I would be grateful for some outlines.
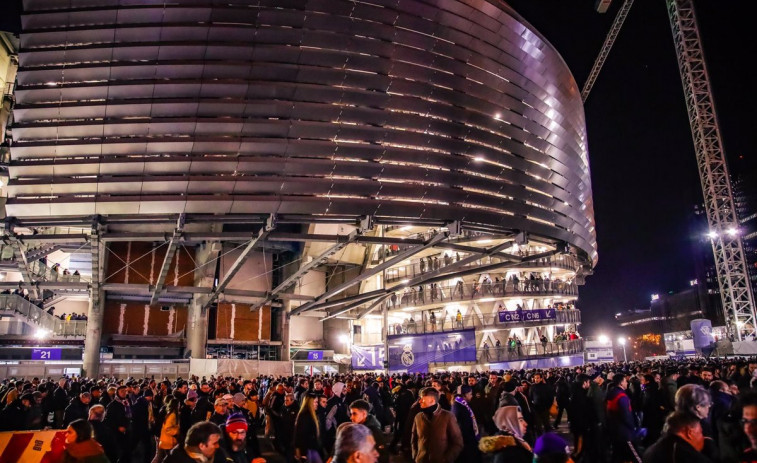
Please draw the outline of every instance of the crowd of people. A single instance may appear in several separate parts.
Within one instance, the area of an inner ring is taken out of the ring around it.
[[[87,314],[81,313],[82,314],[75,313],[63,313],[59,315],[55,315],[56,306],[51,306],[46,309],[43,307],[47,300],[42,300],[32,299],[28,291],[19,289],[9,290],[11,289],[4,289],[0,294],[11,295],[16,295],[24,299],[38,308],[45,311],[48,314],[56,317],[62,320],[67,321],[88,320]]]
[[[61,378],[4,380],[0,389],[0,430],[66,429],[67,462],[153,463],[200,462],[261,463],[261,440],[267,440],[286,462],[388,462],[393,453],[395,461],[467,463],[486,462],[666,462],[756,462],[757,454],[757,359],[700,360],[616,363],[567,368],[424,374],[393,374],[355,373],[320,376],[192,377],[187,380]],[[559,426],[567,416],[568,429]]]

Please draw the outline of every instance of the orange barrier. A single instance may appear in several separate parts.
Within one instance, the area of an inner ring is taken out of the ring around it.
[[[49,430],[47,431],[27,431],[5,432],[0,433],[0,463],[60,463],[63,459],[66,432],[62,430]]]

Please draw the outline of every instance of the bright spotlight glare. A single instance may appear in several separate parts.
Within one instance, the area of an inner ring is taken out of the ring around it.
[[[626,339],[624,337],[620,337],[619,339],[618,337],[618,341],[620,345],[624,346],[626,343]]]
[[[738,234],[738,230],[737,230],[734,228],[730,228],[727,230],[727,234],[730,236],[735,236]]]
[[[607,335],[600,335],[598,338],[599,342],[605,344],[609,342],[609,339]]]
[[[485,158],[478,156],[474,158],[474,161],[477,162],[481,162],[485,161]]]
[[[348,335],[344,334],[340,334],[338,340],[343,343],[347,343],[349,342],[349,338]]]
[[[39,339],[43,339],[47,337],[49,333],[48,332],[47,330],[43,329],[38,329],[35,333],[35,338]]]
[[[715,231],[711,231],[706,235],[711,239],[716,239],[718,237],[718,233]]]

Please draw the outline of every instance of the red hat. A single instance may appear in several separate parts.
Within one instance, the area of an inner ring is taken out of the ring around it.
[[[227,419],[225,425],[225,429],[229,432],[233,432],[241,430],[247,431],[248,427],[248,424],[243,414],[239,413],[232,413]]]

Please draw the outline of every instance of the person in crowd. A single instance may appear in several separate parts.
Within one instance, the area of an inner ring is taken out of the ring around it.
[[[276,443],[279,447],[279,451],[284,457],[287,463],[294,462],[294,433],[297,416],[299,412],[299,408],[294,398],[293,393],[286,393],[284,400],[284,405],[278,410],[276,418],[280,426],[276,436]]]
[[[375,448],[379,455],[378,463],[389,463],[389,452],[385,442],[385,438],[380,424],[376,417],[370,414],[371,407],[369,403],[363,400],[355,400],[350,406],[350,419],[352,423],[365,425],[371,431],[375,444]]]
[[[540,372],[536,372],[533,376],[533,384],[530,389],[530,400],[533,405],[534,429],[537,436],[550,430],[550,410],[554,401],[554,390],[551,385],[546,382],[544,377]]]
[[[116,437],[111,428],[104,424],[104,419],[106,410],[104,406],[100,404],[94,404],[89,410],[89,415],[88,420],[94,431],[94,438],[101,444],[108,459],[111,463],[117,461],[119,449],[116,441]]]
[[[702,429],[700,419],[688,412],[677,411],[669,416],[666,420],[666,432],[657,442],[647,449],[643,456],[642,463],[710,463],[714,462],[702,454],[705,444],[705,439]]]
[[[352,423],[343,423],[337,430],[335,445],[334,456],[330,463],[373,463],[377,462],[379,455],[375,447],[375,442],[371,431],[364,425]]]
[[[507,405],[497,409],[493,419],[497,431],[493,436],[482,437],[478,448],[485,454],[492,455],[492,463],[531,463],[533,459],[532,448],[525,439],[527,428],[527,424],[518,405]]]
[[[260,454],[249,446],[247,437],[248,427],[247,418],[241,412],[236,412],[229,415],[223,428],[224,436],[221,442],[219,453],[221,461],[227,463],[265,463],[266,461]],[[220,460],[217,456],[215,461]]]
[[[323,462],[323,452],[318,419],[316,415],[316,399],[315,395],[308,393],[303,393],[301,405],[295,422],[294,437],[294,443],[295,455],[297,459],[306,458],[308,462],[319,463]]]
[[[590,407],[588,392],[591,380],[586,374],[579,374],[571,385],[569,401],[568,405],[569,409],[569,427],[574,439],[574,454],[577,458],[584,452],[586,441],[586,437],[589,427],[589,419],[591,415],[587,412]]]
[[[222,430],[215,424],[208,421],[202,421],[193,425],[188,432],[184,442],[184,446],[177,445],[170,453],[163,463],[183,463],[214,462],[214,457],[220,446],[220,440],[222,436]]]
[[[540,436],[536,441],[534,447],[534,463],[573,463],[568,444],[564,439],[557,434],[549,432]]]
[[[72,422],[79,419],[87,420],[89,412],[89,405],[91,398],[90,392],[81,392],[78,396],[71,399],[68,406],[65,408],[63,420],[64,425],[67,426]]]
[[[229,405],[227,400],[221,397],[215,399],[214,406],[214,411],[208,420],[209,421],[219,426],[225,423],[228,416],[228,409]]]
[[[65,410],[69,404],[70,399],[68,394],[67,385],[68,382],[66,378],[59,378],[58,384],[53,393],[54,428],[61,429],[64,425],[64,418]]]
[[[110,463],[101,444],[97,442],[94,437],[94,431],[90,423],[85,419],[77,419],[67,425],[65,437],[65,447],[63,463]]]
[[[606,409],[607,435],[612,446],[612,459],[613,463],[632,461],[635,457],[636,451],[634,445],[636,438],[636,419],[632,411],[630,399],[625,392],[628,384],[627,376],[620,372],[613,375],[612,382],[608,388]]]
[[[417,463],[434,463],[444,461],[453,462],[463,449],[463,442],[461,433],[454,416],[451,412],[442,409],[438,404],[439,392],[430,386],[421,390],[420,395],[420,402],[421,412],[415,416],[412,431],[411,444],[413,460]]]
[[[467,385],[461,385],[459,394],[455,396],[451,410],[455,418],[460,429],[463,441],[463,448],[456,461],[460,463],[472,462],[470,463],[480,462],[482,457],[478,447],[478,443],[481,435],[474,413],[468,403],[472,398],[472,388]]]
[[[131,405],[127,397],[127,386],[122,385],[117,387],[115,396],[106,408],[106,414],[104,423],[109,426],[117,437],[117,441],[119,446],[119,456],[116,463],[131,463],[131,459],[132,449],[130,443],[131,431]]]
[[[164,403],[161,413],[164,418],[161,427],[160,434],[155,455],[151,463],[159,463],[163,461],[170,450],[174,448],[178,443],[178,437],[180,434],[179,409],[179,403],[177,399],[169,396]]]

